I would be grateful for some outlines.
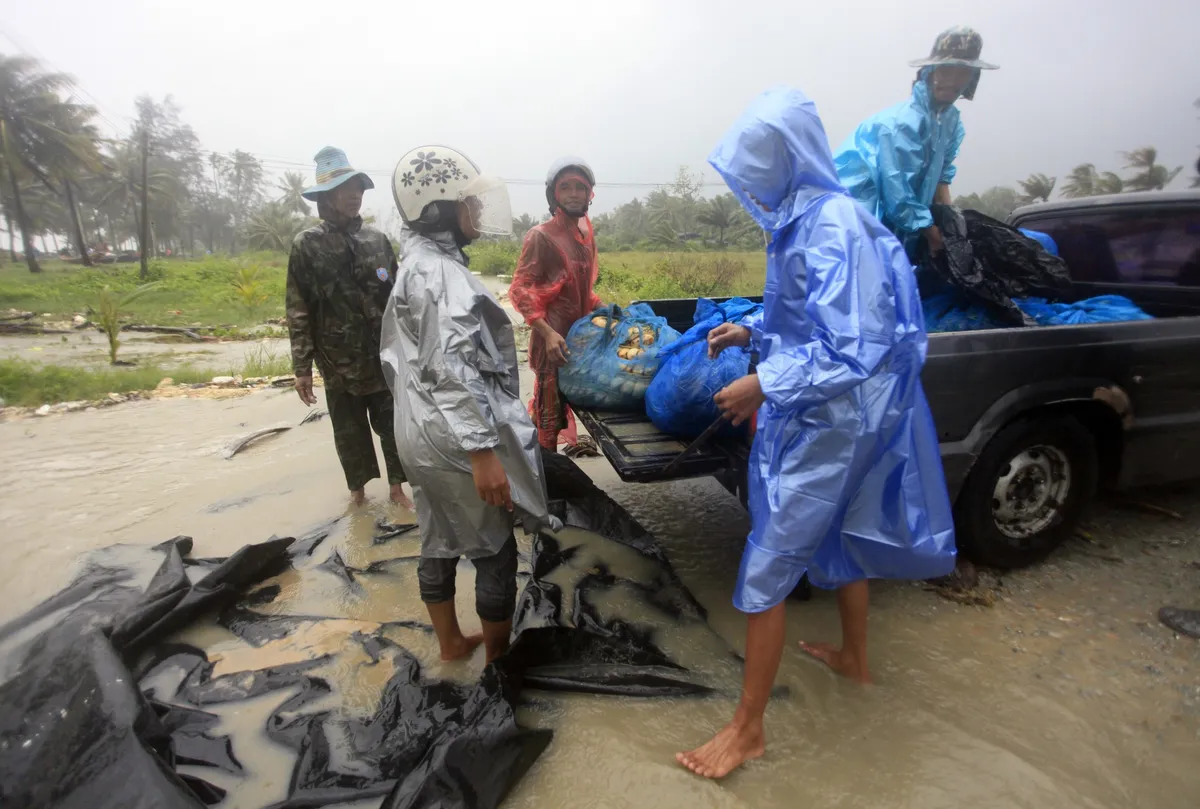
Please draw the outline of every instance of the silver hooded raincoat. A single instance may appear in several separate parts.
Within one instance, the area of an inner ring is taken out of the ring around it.
[[[490,448],[498,454],[509,479],[513,501],[528,530],[562,527],[548,513],[540,451],[534,427],[520,399],[516,348],[511,320],[499,304],[467,268],[462,254],[448,233],[429,237],[406,230],[402,237],[400,267],[384,316],[381,338],[381,357],[384,375],[395,400],[395,433],[398,449],[414,493],[424,556],[476,558],[496,554],[512,532],[513,518],[506,510],[483,503],[475,489],[469,453]]]

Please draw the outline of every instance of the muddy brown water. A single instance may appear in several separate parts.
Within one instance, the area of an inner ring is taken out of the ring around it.
[[[555,728],[554,741],[504,805],[511,807],[791,807],[801,802],[848,807],[1196,807],[1200,800],[1200,655],[1195,641],[1176,637],[1153,618],[1162,603],[1200,604],[1200,504],[1195,487],[1146,495],[1183,515],[1180,521],[1101,505],[1088,523],[1097,545],[1074,541],[1041,566],[987,581],[1001,596],[992,609],[947,603],[917,584],[874,584],[869,641],[877,686],[865,689],[840,681],[794,648],[797,639],[837,639],[836,607],[829,593],[789,606],[789,643],[778,678],[790,693],[772,702],[767,715],[768,755],[721,783],[704,782],[675,766],[672,754],[705,740],[733,711],[738,671],[722,659],[722,650],[744,644],[744,620],[729,603],[747,520],[733,499],[709,481],[650,486],[621,485],[603,460],[591,460],[585,469],[658,537],[685,583],[709,610],[711,631],[661,625],[662,646],[677,660],[716,679],[725,694],[707,699],[645,699],[576,695],[541,696],[521,713],[525,723]],[[264,391],[231,401],[179,399],[134,403],[95,412],[0,423],[0,587],[0,622],[13,617],[69,582],[80,553],[117,542],[152,544],[178,534],[192,535],[198,556],[223,555],[273,534],[297,534],[341,515],[333,543],[352,566],[394,556],[403,539],[373,548],[369,538],[376,518],[405,519],[387,504],[380,480],[367,487],[371,500],[362,511],[349,510],[326,419],[265,439],[226,461],[220,453],[230,440],[265,425],[299,422],[305,411],[290,391]],[[225,671],[317,654],[363,623],[423,617],[412,571],[377,587],[368,602],[349,598],[334,578],[282,580],[285,599],[345,617],[255,651],[216,626],[188,630]],[[292,753],[263,739],[236,752],[253,773],[241,781],[195,771],[233,790],[222,807],[257,807],[283,796]],[[366,711],[386,672],[369,677],[346,655],[329,663],[342,709]],[[483,661],[441,665],[431,639],[415,631],[399,639],[429,666],[431,676],[475,677]],[[287,695],[274,694],[224,707],[227,727],[257,727]],[[642,559],[594,541],[577,559],[583,567],[600,560],[636,579]],[[659,620],[618,589],[606,595],[601,608],[646,621]],[[479,625],[466,598],[459,599],[465,629]],[[470,593],[470,566],[461,566],[459,593]]]

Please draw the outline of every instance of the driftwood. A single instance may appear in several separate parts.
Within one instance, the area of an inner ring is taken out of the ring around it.
[[[36,315],[32,312],[21,312],[14,314],[8,314],[0,315],[0,322],[13,321],[21,320],[22,321],[26,321],[31,319]]]
[[[300,423],[300,425],[318,421],[322,419],[328,415],[328,411],[324,409],[313,409],[307,413]]]
[[[0,322],[0,334],[29,334],[33,335],[52,334],[69,334],[73,332],[68,330],[54,329],[47,329],[36,323],[20,322]]]
[[[216,327],[177,327],[167,326],[126,324],[121,327],[122,331],[176,334],[183,335],[193,340],[202,341],[207,339],[196,332],[198,330],[211,330]],[[101,328],[97,327],[97,331],[104,331]]]
[[[222,455],[226,460],[231,459],[245,447],[263,437],[286,431],[291,429],[291,425],[278,425],[270,427],[263,428],[250,433],[237,439],[232,442],[222,451]]]

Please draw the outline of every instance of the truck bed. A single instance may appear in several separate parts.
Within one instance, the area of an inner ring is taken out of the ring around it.
[[[929,356],[921,378],[937,425],[948,488],[955,499],[991,430],[1004,426],[1005,403],[1019,392],[1032,392],[1048,401],[1090,399],[1096,388],[1114,384],[1129,392],[1134,404],[1134,424],[1127,430],[1122,486],[1137,485],[1200,476],[1200,352],[1200,304],[1195,295],[1159,289],[1140,297],[1127,288],[1119,291],[1136,299],[1156,320],[1076,326],[1019,328],[930,335]],[[666,480],[664,469],[690,442],[658,431],[642,412],[612,413],[573,407],[577,415],[622,480],[639,483]],[[713,440],[680,463],[669,479],[716,475],[732,491],[740,489],[750,448],[744,439]],[[695,299],[646,301],[675,328],[683,332],[691,325]]]

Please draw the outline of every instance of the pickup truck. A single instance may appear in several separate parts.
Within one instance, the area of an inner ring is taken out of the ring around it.
[[[1148,192],[1095,197],[1027,206],[1012,213],[1009,224],[1050,234],[1073,276],[1072,300],[1113,292],[1131,298],[1155,319],[1131,322],[1057,327],[1037,327],[931,334],[922,380],[937,426],[946,481],[954,509],[959,550],[972,561],[1001,568],[1022,567],[1044,558],[1071,533],[1094,493],[1200,478],[1200,192]],[[658,431],[642,413],[613,413],[573,409],[623,481],[662,482],[666,468],[690,442]],[[673,467],[669,479],[713,476],[744,502],[749,441],[744,439],[713,439]],[[645,301],[680,332],[691,326],[695,299]]]

